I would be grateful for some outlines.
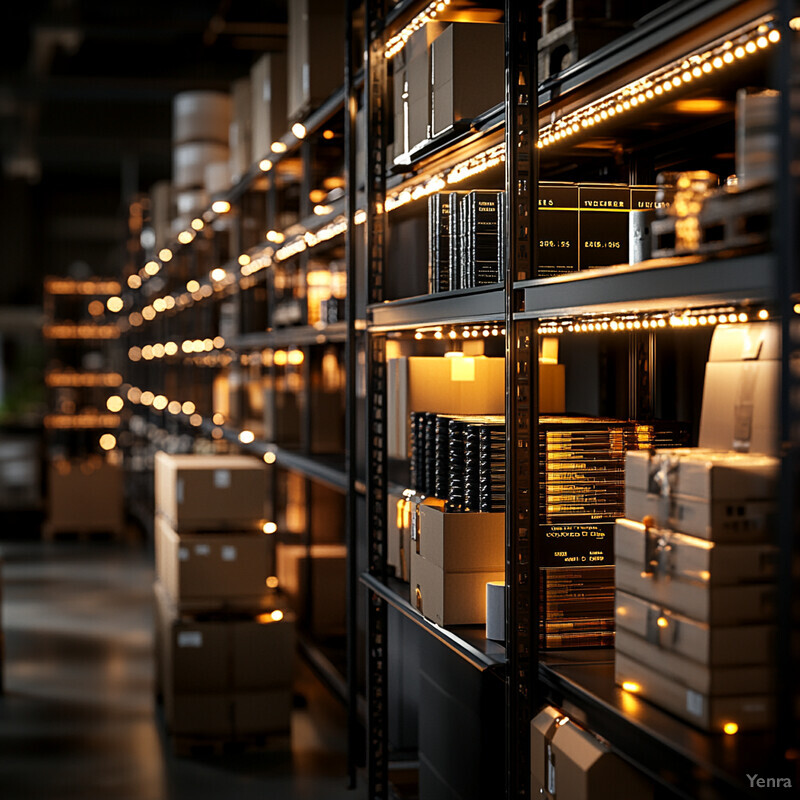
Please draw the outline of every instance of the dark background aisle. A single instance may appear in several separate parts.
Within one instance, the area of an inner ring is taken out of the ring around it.
[[[6,634],[5,695],[0,698],[0,795],[6,800],[205,800],[212,797],[221,800],[284,800],[353,798],[346,788],[345,765],[346,737],[344,711],[299,660],[296,665],[296,699],[291,738],[277,739],[263,752],[175,758],[165,737],[153,690],[153,649],[152,567],[149,556],[139,549],[101,542],[48,544],[15,542],[0,545],[4,566],[3,626]]]

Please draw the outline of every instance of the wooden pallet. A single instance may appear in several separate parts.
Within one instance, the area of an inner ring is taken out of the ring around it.
[[[274,749],[282,748],[287,750],[291,750],[291,736],[290,729],[260,734],[239,735],[235,737],[190,735],[184,734],[170,734],[170,743],[172,752],[177,758],[221,757],[263,752]]]
[[[652,258],[668,257],[690,253],[709,254],[720,254],[728,250],[744,250],[760,248],[767,244],[772,222],[773,194],[771,186],[763,185],[741,192],[717,194],[706,199],[698,217],[700,239],[697,248],[690,250],[676,248],[675,217],[654,220],[651,227],[653,243]]]
[[[132,541],[134,537],[127,527],[123,526],[118,528],[110,527],[96,528],[60,527],[46,521],[41,527],[43,539],[48,542],[53,542],[59,539],[77,540],[82,543],[99,540]]]

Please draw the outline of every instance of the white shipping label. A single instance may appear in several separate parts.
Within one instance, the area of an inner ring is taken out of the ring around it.
[[[178,550],[178,557],[180,561],[185,561],[189,559],[190,555],[188,547],[181,546]]]
[[[703,710],[704,706],[703,697],[700,693],[692,690],[687,690],[686,701],[686,707],[688,712],[696,716],[701,717],[703,714]]]
[[[185,488],[183,479],[179,478],[176,482],[176,498],[178,504],[182,504],[184,501]]]
[[[227,469],[216,469],[213,473],[213,486],[217,489],[226,489],[230,487],[231,483],[231,472]]]
[[[199,556],[208,556],[211,551],[210,545],[206,544],[196,544],[194,548],[195,554]]]
[[[192,647],[195,648],[199,648],[203,646],[203,636],[201,631],[179,631],[177,638],[177,646],[184,648]]]
[[[226,545],[221,548],[221,557],[223,561],[235,561],[237,557],[237,550],[236,546]]]

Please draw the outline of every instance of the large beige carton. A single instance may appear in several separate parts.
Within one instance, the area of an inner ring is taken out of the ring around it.
[[[240,455],[204,455],[194,454],[174,455],[159,451],[155,458],[155,512],[162,514],[175,531],[259,530],[263,524],[267,486],[267,466],[257,457]]]
[[[155,521],[155,540],[156,574],[172,601],[197,611],[205,609],[211,610],[228,606],[260,608],[269,604],[270,596],[265,583],[268,576],[269,554],[269,541],[265,534],[259,531],[212,533],[176,533],[163,515],[157,515]]]
[[[734,731],[763,730],[770,727],[774,719],[774,696],[752,693],[727,696],[712,696],[698,692],[673,677],[667,676],[618,651],[615,660],[615,681],[624,689],[643,698],[650,699],[659,706],[709,732],[721,733],[735,724]]]
[[[432,357],[405,357],[387,360],[387,451],[390,458],[405,459],[409,457],[409,414],[414,411],[454,414],[505,414],[505,359],[479,356],[456,358]],[[540,382],[539,401],[541,413],[560,413],[564,411],[564,366],[557,364],[540,364]]]
[[[447,512],[436,507],[419,504],[412,511],[410,578],[410,602],[428,619],[440,625],[486,624],[486,583],[505,579],[505,530],[503,513],[469,513]]]
[[[677,654],[709,667],[722,667],[736,665],[767,665],[772,659],[775,647],[775,625],[761,624],[723,626],[711,626],[617,589],[615,620],[618,637],[622,631],[627,632],[658,646],[660,652]]]
[[[249,154],[251,163],[257,163],[270,153],[271,144],[281,138],[287,131],[287,96],[286,92],[287,70],[286,54],[282,53],[267,53],[260,57],[252,67],[250,79],[251,148]]]
[[[778,455],[778,394],[781,368],[780,353],[780,329],[773,321],[719,326],[714,330],[705,376],[699,438],[699,447],[772,455]]]

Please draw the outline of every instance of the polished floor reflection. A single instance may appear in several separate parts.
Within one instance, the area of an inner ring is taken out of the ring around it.
[[[3,566],[3,625],[6,640],[4,696],[0,696],[0,797],[6,800],[226,800],[354,799],[358,794],[346,790],[345,763],[346,736],[344,711],[302,664],[298,666],[296,689],[300,700],[293,714],[291,739],[278,740],[267,752],[187,759],[174,757],[154,700],[152,640],[153,619],[151,558],[139,550],[103,543],[90,545],[68,542],[53,544],[0,544]]]

